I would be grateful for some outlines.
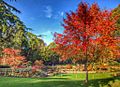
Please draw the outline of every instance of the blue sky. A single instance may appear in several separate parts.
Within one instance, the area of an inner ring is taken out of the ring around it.
[[[25,24],[28,27],[34,29],[30,32],[32,32],[37,35],[45,35],[42,37],[44,41],[48,44],[53,41],[53,33],[55,32],[62,33],[64,29],[63,28],[61,25],[63,18],[64,17],[66,12],[70,12],[70,10],[74,11],[76,10],[78,5],[81,0],[17,0],[17,2],[9,2],[8,0],[4,0],[6,1],[17,8],[18,9],[22,12],[21,14],[17,14],[20,18]],[[97,2],[101,9],[110,9],[110,10],[118,6],[119,3],[120,5],[120,0],[83,0],[81,1],[85,1],[90,4],[91,4],[95,2]]]

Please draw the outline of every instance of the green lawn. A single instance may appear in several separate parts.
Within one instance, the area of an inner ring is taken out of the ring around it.
[[[74,74],[61,74],[63,75],[59,75],[47,78],[15,78],[11,77],[13,78],[9,77],[0,77],[0,87],[86,87],[84,83],[85,74],[77,74],[77,76]],[[120,87],[120,77],[113,77],[108,73],[99,73],[95,74],[89,74],[89,82],[88,87]]]

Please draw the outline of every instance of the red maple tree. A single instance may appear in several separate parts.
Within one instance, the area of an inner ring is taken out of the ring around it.
[[[54,37],[55,37],[54,41],[56,42],[57,46],[54,50],[59,54],[61,55],[63,60],[65,60],[69,58],[73,57],[77,60],[83,59],[84,60],[84,64],[86,73],[86,79],[85,81],[87,84],[88,80],[88,72],[87,68],[88,64],[89,61],[87,60],[94,58],[94,53],[96,48],[98,48],[104,50],[108,48],[112,51],[112,50],[116,49],[116,40],[113,36],[113,33],[116,29],[115,22],[116,24],[116,18],[112,18],[111,15],[111,11],[105,10],[100,10],[99,6],[95,3],[90,6],[87,4],[83,2],[79,4],[77,10],[74,12],[66,13],[66,17],[67,16],[64,20],[64,25],[63,23],[64,30],[63,34],[55,33]]]
[[[3,51],[4,55],[2,59],[1,57],[2,61],[1,59],[3,65],[8,65],[14,68],[16,68],[21,64],[24,62],[25,58],[25,57],[20,55],[20,52],[22,51],[10,48],[5,48]]]

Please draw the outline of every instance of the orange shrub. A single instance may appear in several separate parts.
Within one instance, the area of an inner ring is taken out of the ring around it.
[[[68,64],[66,66],[67,69],[72,69],[72,65]]]

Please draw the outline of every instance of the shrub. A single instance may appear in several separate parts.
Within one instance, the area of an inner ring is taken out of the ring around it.
[[[72,65],[71,64],[67,64],[66,67],[68,69],[72,69]]]
[[[16,68],[20,65],[25,61],[25,57],[20,55],[21,50],[18,50],[10,48],[6,48],[2,51],[4,55],[1,59],[1,64],[4,65],[8,65],[13,68]]]

